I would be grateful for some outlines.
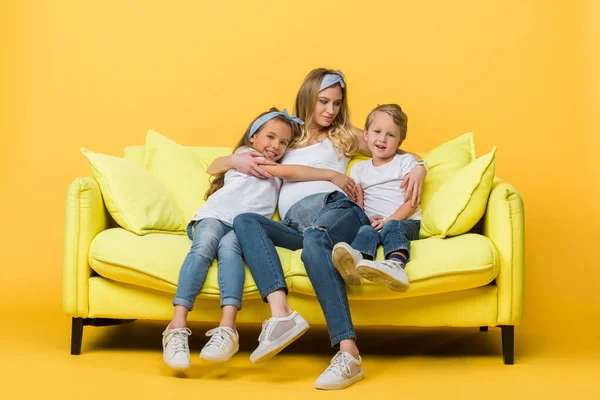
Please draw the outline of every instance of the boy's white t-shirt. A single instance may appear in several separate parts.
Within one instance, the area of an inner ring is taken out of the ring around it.
[[[394,156],[392,161],[378,167],[373,166],[372,159],[360,162],[356,164],[351,168],[349,176],[353,178],[357,184],[361,184],[364,195],[364,209],[366,214],[370,217],[378,215],[386,218],[393,214],[404,202],[404,189],[400,187],[405,175],[416,166],[416,160],[411,154],[403,154]],[[420,207],[417,207],[412,215],[406,219],[415,220],[421,220],[422,215]]]
[[[242,173],[233,168],[226,172],[224,186],[211,195],[203,206],[198,209],[193,219],[195,221],[205,218],[215,218],[229,225],[233,225],[233,220],[237,215],[248,212],[260,214],[268,218],[272,217],[275,210],[282,181],[278,178],[268,179],[260,179],[253,176]],[[254,149],[246,147],[242,147],[235,152],[235,154],[254,151]]]

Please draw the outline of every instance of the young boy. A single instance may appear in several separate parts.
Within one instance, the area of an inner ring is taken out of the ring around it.
[[[406,291],[410,285],[404,268],[410,257],[410,240],[418,240],[420,227],[421,213],[420,207],[412,208],[410,202],[404,202],[404,189],[400,187],[404,177],[417,163],[412,154],[397,154],[398,149],[406,137],[407,127],[407,117],[399,105],[393,104],[379,105],[367,117],[364,133],[365,139],[373,159],[356,163],[349,173],[357,184],[357,202],[365,211],[372,224],[361,227],[351,245],[342,242],[335,245],[332,254],[333,264],[348,285],[360,285],[362,278],[386,285],[392,290],[400,292]],[[384,246],[385,261],[374,261],[379,244]]]

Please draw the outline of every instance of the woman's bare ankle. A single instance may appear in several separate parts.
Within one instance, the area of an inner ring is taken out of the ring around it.
[[[357,346],[356,345],[355,340],[351,339],[345,339],[347,340],[342,340],[340,343],[340,351],[342,352],[346,352],[352,355],[353,357],[358,358],[359,356],[359,351]]]

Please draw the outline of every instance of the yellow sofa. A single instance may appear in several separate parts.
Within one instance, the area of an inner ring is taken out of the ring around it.
[[[524,285],[524,216],[522,199],[512,185],[495,177],[483,218],[471,232],[454,237],[421,239],[412,243],[412,261],[406,266],[412,286],[406,293],[398,293],[370,282],[358,287],[349,287],[348,292],[354,325],[364,325],[480,327],[484,331],[489,326],[501,326],[504,362],[511,365],[514,361],[514,326],[522,320]],[[191,244],[186,235],[155,233],[139,236],[118,226],[107,212],[98,182],[92,177],[76,178],[68,188],[65,209],[63,278],[63,310],[72,317],[71,355],[80,353],[84,325],[98,326],[121,323],[137,319],[169,320],[173,314],[171,302],[176,289],[179,270]],[[290,293],[289,303],[313,325],[325,324],[324,318],[301,260],[301,250],[278,249]],[[206,283],[198,297],[194,311],[189,314],[190,320],[216,323],[220,320],[216,260],[209,271]],[[270,316],[268,306],[261,301],[255,283],[247,269],[243,308],[239,315],[239,322],[259,324]],[[142,165],[144,146],[132,146],[125,149],[125,157]],[[198,154],[207,154],[207,148],[190,148]],[[230,149],[218,149],[217,155],[229,153]]]

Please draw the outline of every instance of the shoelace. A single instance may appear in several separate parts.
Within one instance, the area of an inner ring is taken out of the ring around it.
[[[228,342],[228,338],[232,334],[227,330],[221,327],[217,327],[210,330],[206,332],[206,336],[211,337],[207,345],[213,345],[219,347],[217,348],[221,348]]]
[[[192,334],[191,330],[188,328],[178,328],[168,332],[164,332],[163,335],[167,336],[167,341],[174,353],[181,351],[187,351],[187,344],[185,340],[186,337]]]
[[[258,341],[261,342],[266,339],[269,335],[276,321],[274,318],[270,318],[270,319],[263,321],[261,334],[260,335]]]
[[[325,372],[329,371],[333,373],[337,376],[342,378],[349,377],[352,372],[350,366],[352,362],[350,358],[346,353],[338,352],[333,358],[330,365]]]

